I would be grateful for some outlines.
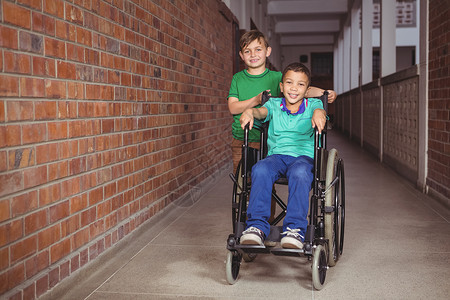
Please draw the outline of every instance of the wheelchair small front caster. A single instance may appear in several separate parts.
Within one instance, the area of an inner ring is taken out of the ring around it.
[[[312,269],[312,275],[313,285],[316,290],[320,290],[323,288],[325,281],[326,275],[327,269],[328,271],[327,254],[325,248],[323,245],[318,245],[314,250]]]

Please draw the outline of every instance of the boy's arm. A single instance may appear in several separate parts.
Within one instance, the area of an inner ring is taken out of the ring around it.
[[[315,129],[316,126],[319,131],[319,135],[321,133],[325,126],[326,122],[326,114],[325,110],[318,108],[314,110],[313,115],[311,120],[313,129],[314,127]]]
[[[264,119],[268,116],[268,111],[266,107],[262,107],[258,108],[250,108],[245,110],[242,114],[240,118],[240,123],[243,130],[248,123],[249,125],[249,129],[252,129],[254,121],[254,118],[260,119]]]
[[[324,90],[320,88],[311,86],[308,90],[305,96],[308,98],[309,97],[319,97],[323,95]],[[337,95],[335,91],[333,90],[327,90],[329,94],[328,95],[328,103],[333,103],[337,97]]]
[[[240,102],[238,98],[234,97],[229,97],[228,100],[228,106],[230,113],[234,115],[237,114],[243,113],[246,109],[255,107],[261,103],[261,97],[262,93],[261,93],[257,95],[256,96],[246,100],[241,101]]]

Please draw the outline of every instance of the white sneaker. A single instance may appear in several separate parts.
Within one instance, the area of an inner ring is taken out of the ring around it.
[[[240,244],[245,245],[259,245],[263,246],[264,244],[264,233],[259,229],[255,227],[249,227],[249,228],[244,231],[243,231],[242,235],[240,239]]]
[[[295,249],[302,249],[303,247],[303,243],[304,237],[300,234],[299,233],[300,229],[290,229],[288,226],[287,231],[286,231],[281,234],[285,235],[281,240],[281,244],[282,248]]]

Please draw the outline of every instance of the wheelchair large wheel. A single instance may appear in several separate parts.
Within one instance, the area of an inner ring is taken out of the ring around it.
[[[228,251],[226,262],[226,275],[227,281],[230,285],[234,284],[237,280],[239,273],[242,256],[239,252],[235,251]]]
[[[312,279],[314,288],[317,290],[321,290],[323,287],[325,282],[326,274],[326,273],[328,269],[327,260],[327,256],[325,248],[323,245],[317,245],[317,246],[314,250],[313,254],[312,275]]]
[[[327,191],[325,195],[325,207],[333,207],[333,211],[325,212],[325,237],[328,241],[328,262],[329,266],[335,266],[337,261],[342,253],[343,249],[344,226],[345,214],[345,188],[343,163],[342,159],[338,159],[338,154],[336,149],[329,150],[326,173],[326,181],[325,188]]]

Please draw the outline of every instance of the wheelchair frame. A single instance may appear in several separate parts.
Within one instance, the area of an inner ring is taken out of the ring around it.
[[[345,196],[344,161],[339,157],[336,149],[326,150],[327,123],[320,136],[316,127],[314,134],[314,175],[312,185],[312,193],[309,206],[309,219],[303,249],[288,249],[271,246],[247,245],[240,245],[239,240],[245,228],[247,206],[251,186],[250,177],[251,167],[259,160],[264,158],[267,154],[267,137],[268,123],[261,127],[261,142],[259,150],[248,147],[249,127],[247,123],[244,133],[244,143],[242,147],[242,158],[235,174],[229,174],[233,182],[232,213],[233,233],[228,236],[227,243],[228,253],[226,263],[226,272],[228,284],[234,284],[238,278],[241,260],[248,262],[253,261],[258,253],[285,256],[305,256],[312,261],[312,278],[314,288],[318,290],[323,288],[329,266],[334,266],[343,252],[345,215]],[[280,207],[282,211],[270,222],[271,230],[266,240],[277,242],[281,240],[282,226],[276,226],[285,217],[287,206],[273,190],[272,197]],[[328,94],[326,91],[320,98],[324,104],[324,108],[327,112],[327,102]],[[287,180],[283,178],[275,183],[287,185]],[[269,100],[269,96],[264,92],[263,97],[263,103]]]

